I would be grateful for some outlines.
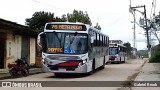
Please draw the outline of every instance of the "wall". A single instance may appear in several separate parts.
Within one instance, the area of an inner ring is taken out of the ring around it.
[[[15,48],[14,45],[15,47],[14,39],[13,32],[9,32],[8,30],[7,34],[6,45],[6,68],[9,62],[10,63],[14,62],[15,56],[14,52]]]
[[[34,55],[36,55],[35,51],[36,53],[36,48],[35,44],[36,46],[35,38],[30,38],[30,63],[31,65],[35,64],[35,60],[36,56]]]
[[[20,35],[15,35],[15,51],[14,49],[15,53],[15,60],[21,58],[21,50],[22,38]]]
[[[10,31],[5,32],[7,33],[6,40],[6,52],[5,56],[6,54],[5,61],[6,59],[5,64],[5,68],[7,68],[8,63],[11,63],[20,58],[21,58],[22,44],[22,35],[14,35],[14,33]],[[29,38],[29,47],[30,45],[28,52],[29,50],[28,54],[29,52],[29,57],[28,57],[30,61],[29,62],[30,65],[34,65],[36,61],[36,42],[35,38]]]

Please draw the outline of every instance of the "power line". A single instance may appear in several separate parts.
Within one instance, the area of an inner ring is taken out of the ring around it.
[[[150,20],[152,17],[152,12],[154,5],[154,0],[152,2],[151,12],[150,15]]]
[[[156,0],[155,0],[154,9],[154,13],[153,13],[155,16],[156,4]]]
[[[53,6],[48,4],[44,3],[41,2],[36,0],[31,0],[34,1],[36,3],[44,5],[50,7],[60,10],[67,12],[69,11],[67,10]]]
[[[152,3],[151,11],[150,15],[150,19],[152,19],[152,15],[153,15],[153,18],[155,16],[156,4],[156,0],[153,0]],[[153,12],[153,10],[154,10],[154,11]],[[152,14],[152,13],[153,13],[154,14]]]

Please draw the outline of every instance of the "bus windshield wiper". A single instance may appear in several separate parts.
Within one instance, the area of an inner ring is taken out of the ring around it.
[[[61,40],[58,36],[56,32],[54,32],[54,33],[58,40],[60,44],[60,48],[61,46]],[[61,37],[62,39],[62,34]]]
[[[75,36],[77,36],[77,32],[76,33],[75,31],[74,36],[72,40],[71,42],[71,37],[70,38],[70,39],[71,43],[70,41],[70,46],[72,44],[75,39]]]

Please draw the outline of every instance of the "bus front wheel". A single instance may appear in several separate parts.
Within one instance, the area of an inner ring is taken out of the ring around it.
[[[93,59],[92,66],[92,70],[87,74],[92,75],[95,70],[95,59]]]
[[[54,73],[55,78],[56,77],[63,76],[65,74],[61,73]]]

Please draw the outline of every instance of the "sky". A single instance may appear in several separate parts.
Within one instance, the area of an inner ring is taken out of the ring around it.
[[[0,0],[0,9],[1,13],[0,14],[0,18],[3,19],[18,23],[19,24],[25,25],[25,19],[27,18],[31,18],[34,12],[40,11],[51,12],[55,14],[55,16],[57,16],[61,17],[63,14],[72,13],[74,9],[83,11],[88,13],[91,20],[93,26],[95,26],[98,22],[102,29],[101,31],[109,36],[111,40],[122,40],[123,42],[127,42],[131,43],[131,46],[133,46],[133,23],[131,23],[133,20],[133,16],[129,11],[130,0]],[[146,49],[146,38],[143,34],[144,30],[137,25],[136,26],[136,46],[138,50]],[[148,18],[150,18],[151,13],[152,1],[154,0],[131,0],[131,6],[146,5],[147,15]],[[160,6],[160,0],[156,0],[156,5],[155,14],[158,14]],[[141,15],[139,12],[136,12],[136,20],[138,21]],[[138,10],[143,11],[143,8]]]

